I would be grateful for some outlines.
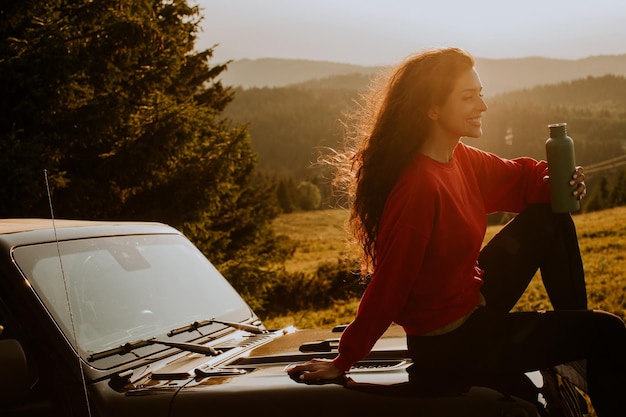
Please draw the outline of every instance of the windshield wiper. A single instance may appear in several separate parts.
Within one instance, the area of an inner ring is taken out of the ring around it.
[[[246,331],[255,334],[269,333],[266,329],[261,326],[220,320],[214,318],[212,319],[199,321],[195,321],[187,325],[171,330],[166,334],[170,337],[181,333],[195,331],[201,327],[216,323],[223,324],[236,329]]]
[[[222,353],[210,346],[201,345],[187,342],[174,342],[161,340],[154,338],[141,340],[133,342],[129,342],[114,348],[91,354],[88,358],[89,362],[116,355],[123,355],[128,353],[132,353],[136,349],[155,344],[159,344],[180,349],[186,351],[213,356]],[[170,337],[181,333],[194,331],[201,327],[215,323],[226,325],[233,328],[256,334],[269,333],[266,329],[261,326],[226,321],[214,319],[209,320],[195,321],[188,325],[171,330],[166,334]]]
[[[116,355],[123,355],[128,353],[132,353],[139,357],[133,351],[139,348],[155,344],[159,344],[180,349],[180,350],[212,356],[219,355],[221,352],[210,346],[201,345],[192,343],[180,342],[174,342],[159,340],[155,338],[150,339],[140,340],[133,342],[129,342],[117,347],[100,352],[91,354],[88,358],[89,362],[95,361],[101,359]]]

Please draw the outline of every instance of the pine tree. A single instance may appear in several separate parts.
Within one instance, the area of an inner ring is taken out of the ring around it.
[[[289,213],[294,212],[298,208],[296,200],[297,200],[296,191],[297,186],[295,184],[293,177],[285,177],[276,181],[278,181],[277,189],[276,193],[279,206],[284,213]]]
[[[595,211],[604,209],[609,208],[610,204],[610,197],[609,184],[607,178],[604,176],[602,176],[597,184],[594,188],[584,207],[585,211]]]
[[[618,206],[622,206],[626,205],[626,169],[620,170],[615,183],[611,192],[610,202],[613,207]]]
[[[0,84],[3,90],[0,102],[0,216],[49,216],[43,171],[49,170],[55,213],[58,217],[153,220],[165,222],[182,229],[215,263],[226,263],[232,259],[249,259],[264,254],[259,267],[281,255],[279,250],[267,257],[273,236],[269,224],[278,212],[276,202],[265,193],[274,194],[272,186],[256,174],[256,160],[246,128],[234,125],[221,114],[233,97],[233,91],[223,87],[217,77],[226,69],[226,65],[208,65],[214,50],[195,51],[194,47],[200,20],[199,9],[184,0],[28,0],[17,2],[3,2],[0,11]]]

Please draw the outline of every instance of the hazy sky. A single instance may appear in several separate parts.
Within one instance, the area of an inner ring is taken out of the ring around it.
[[[466,49],[476,57],[489,58],[503,58],[536,56],[575,59],[595,55],[626,53],[626,0],[335,0],[196,0],[205,15],[197,47],[203,49],[218,43],[213,62],[246,58],[296,58],[371,65],[383,65],[395,63],[415,51],[434,46],[456,46]]]

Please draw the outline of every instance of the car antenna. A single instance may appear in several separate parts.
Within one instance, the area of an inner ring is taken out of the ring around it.
[[[78,349],[78,344],[74,319],[69,294],[68,287],[63,265],[57,232],[49,182],[47,169],[44,169],[44,174],[47,194],[51,218],[59,263],[61,274],[63,281],[66,299],[68,306],[73,337]],[[92,416],[84,370],[81,361],[80,355],[78,355],[78,362],[86,403],[88,415]]]

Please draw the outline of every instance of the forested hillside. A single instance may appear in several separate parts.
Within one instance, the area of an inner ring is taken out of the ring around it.
[[[318,148],[326,146],[336,147],[343,136],[340,120],[351,107],[357,94],[355,90],[322,88],[316,89],[287,87],[283,88],[254,88],[245,90],[237,89],[235,93],[235,99],[225,113],[229,117],[233,118],[237,123],[248,123],[254,149],[260,154],[259,167],[281,175],[292,175],[300,178],[308,176]]]
[[[503,59],[491,59],[476,57],[476,65],[489,94],[493,95],[524,88],[530,88],[544,84],[550,84],[593,76],[597,77],[609,74],[626,76],[626,54],[619,55],[602,55],[573,60],[538,57]],[[368,76],[380,71],[382,67],[361,66],[343,63],[303,60],[266,58],[257,60],[243,59],[228,63],[228,70],[221,75],[224,85],[246,88],[257,87],[283,87],[313,80],[357,73]]]
[[[578,164],[590,165],[626,154],[626,80],[624,76],[607,75],[599,77],[592,77],[515,91],[486,98],[489,108],[484,117],[484,136],[477,140],[465,140],[470,144],[506,157],[529,156],[540,159],[545,158],[545,141],[548,136],[548,124],[562,122],[568,123],[568,132],[575,142]],[[253,147],[259,155],[259,168],[294,186],[305,180],[317,184],[326,198],[321,207],[332,205],[325,181],[319,168],[313,166],[324,147],[341,148],[343,134],[342,123],[346,113],[354,109],[361,89],[367,85],[362,74],[319,80],[288,87],[236,89],[234,102],[226,109],[225,114],[239,123],[248,123]],[[602,171],[589,176],[589,184],[593,187],[602,176],[608,176],[608,193],[618,180],[618,171]]]
[[[479,147],[495,152],[505,157],[530,156],[537,158],[545,158],[544,142],[547,135],[547,123],[567,122],[569,135],[575,140],[578,163],[587,165],[611,158],[626,152],[626,78],[608,75],[601,77],[589,77],[578,80],[517,91],[497,96],[488,100],[489,108],[484,117],[484,136],[478,140],[468,141]]]

